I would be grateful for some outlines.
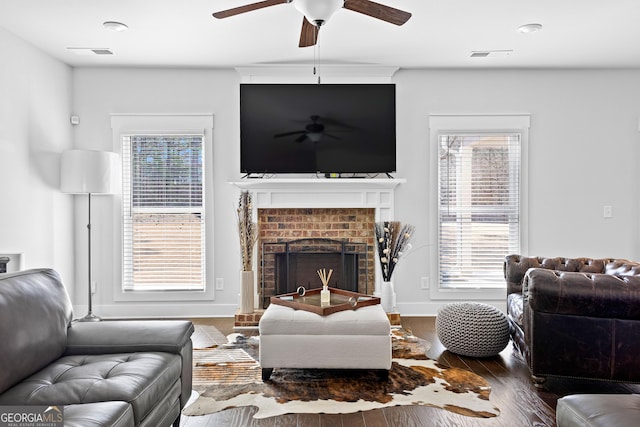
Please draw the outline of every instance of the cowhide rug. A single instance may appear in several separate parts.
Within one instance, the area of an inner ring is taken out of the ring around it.
[[[413,336],[408,330],[401,329],[393,331],[393,361],[388,380],[382,380],[376,372],[352,370],[275,369],[269,382],[262,382],[258,354],[259,338],[233,334],[228,337],[229,342],[223,345],[194,350],[193,386],[198,397],[182,411],[186,416],[204,415],[240,406],[254,406],[258,408],[253,418],[263,418],[290,413],[351,413],[398,405],[422,405],[440,408],[468,416],[488,418],[498,416],[499,410],[489,401],[490,387],[483,378],[469,371],[446,367],[426,357],[426,352],[430,346],[428,342]]]

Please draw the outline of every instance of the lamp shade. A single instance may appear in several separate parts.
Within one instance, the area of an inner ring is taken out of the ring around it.
[[[69,150],[62,153],[61,160],[61,191],[66,193],[77,194],[87,193],[96,194],[109,194],[114,192],[115,188],[115,166],[117,159],[117,153],[90,150]]]

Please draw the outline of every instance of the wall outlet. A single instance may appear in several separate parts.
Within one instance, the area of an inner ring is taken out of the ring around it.
[[[612,218],[613,216],[613,209],[611,205],[604,205],[603,208],[603,217],[606,218]]]
[[[224,290],[224,278],[216,278],[215,285],[215,289],[218,290]]]
[[[429,277],[421,277],[421,289],[429,289],[429,285],[430,285],[429,281]]]

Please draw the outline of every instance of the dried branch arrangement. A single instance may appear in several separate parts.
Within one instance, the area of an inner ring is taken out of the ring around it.
[[[321,280],[323,286],[328,286],[329,281],[331,277],[333,270],[334,269],[330,269],[328,274],[326,273],[326,269],[321,269],[323,270],[317,270],[317,274],[318,274]]]
[[[243,271],[252,271],[253,263],[253,250],[258,238],[257,224],[252,221],[252,212],[253,210],[251,194],[247,191],[242,191],[239,198],[239,202],[237,210],[238,231],[239,233],[242,262]]]
[[[409,224],[403,224],[397,221],[384,221],[375,224],[375,231],[378,254],[384,281],[390,281],[395,267],[402,255],[411,247],[410,243],[415,227]]]

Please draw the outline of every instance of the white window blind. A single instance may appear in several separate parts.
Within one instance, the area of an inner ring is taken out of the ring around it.
[[[204,135],[135,135],[122,136],[123,175],[123,291],[170,291],[203,290],[205,282],[205,220],[203,176],[204,172]]]
[[[517,133],[499,134],[449,134],[438,135],[439,155],[439,264],[440,284],[441,288],[463,288],[504,287],[502,267],[504,256],[510,253],[517,253],[520,247],[520,205],[521,135]]]

